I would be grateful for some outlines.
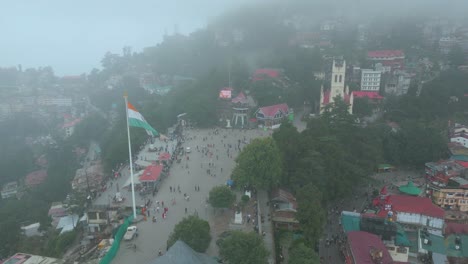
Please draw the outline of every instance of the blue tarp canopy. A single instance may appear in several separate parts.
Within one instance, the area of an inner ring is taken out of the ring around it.
[[[234,181],[230,179],[229,178],[226,182],[227,187],[228,186],[232,186],[231,187],[234,185]]]

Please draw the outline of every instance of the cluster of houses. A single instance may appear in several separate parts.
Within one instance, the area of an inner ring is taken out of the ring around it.
[[[50,126],[56,127],[57,131],[60,131],[63,137],[67,137],[73,134],[73,129],[87,113],[87,102],[82,95],[82,89],[86,84],[86,78],[83,76],[64,76],[60,78],[55,77],[52,72],[37,70],[37,83],[30,80],[35,78],[29,75],[34,71],[23,71],[21,66],[9,68],[0,68],[0,72],[3,78],[0,78],[0,86],[4,95],[0,101],[0,122],[7,120],[18,114],[24,114],[32,117]]]
[[[410,182],[406,185],[398,187],[399,193],[390,193],[385,186],[373,201],[369,209],[362,213],[352,212],[342,212],[341,219],[342,234],[345,242],[341,246],[341,251],[347,263],[420,263],[416,261],[432,261],[432,263],[464,263],[468,257],[468,169],[468,149],[459,142],[455,138],[461,135],[466,127],[460,124],[455,124],[449,127],[449,137],[452,142],[448,144],[452,155],[450,159],[436,162],[429,162],[425,164],[425,180],[418,188]]]
[[[47,172],[45,168],[40,168],[40,169],[32,172],[26,175],[23,180],[13,181],[7,183],[3,185],[0,191],[1,197],[3,199],[20,198],[26,190],[34,188],[45,181],[47,177]]]

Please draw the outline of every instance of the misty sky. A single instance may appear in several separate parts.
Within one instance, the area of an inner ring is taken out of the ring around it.
[[[251,1],[246,0],[99,0],[15,0],[0,2],[0,67],[7,67],[22,64],[23,68],[45,66],[52,66],[57,75],[72,75],[90,71],[94,67],[99,67],[103,55],[108,51],[120,54],[124,45],[132,46],[133,51],[140,51],[145,47],[154,45],[161,41],[165,29],[169,33],[173,33],[176,23],[180,33],[186,34],[206,25],[208,20],[219,15],[226,10]]]

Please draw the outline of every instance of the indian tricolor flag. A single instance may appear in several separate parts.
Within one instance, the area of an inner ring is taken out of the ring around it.
[[[158,132],[153,128],[135,108],[132,104],[128,103],[127,102],[128,116],[128,122],[129,126],[135,127],[139,127],[145,129],[149,136],[158,136]]]

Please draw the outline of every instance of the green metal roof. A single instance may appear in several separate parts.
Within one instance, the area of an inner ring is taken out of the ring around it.
[[[345,232],[356,231],[360,231],[360,224],[361,220],[360,218],[360,214],[351,212],[343,212],[341,216],[341,223],[343,228]]]
[[[431,241],[431,245],[427,245],[423,243],[421,243],[423,249],[433,252],[445,255],[451,257],[468,257],[468,235],[461,235],[463,234],[458,235],[461,239],[461,249],[456,251],[455,246],[455,239],[457,235],[453,234],[446,237],[446,238],[437,235],[429,234],[429,240]]]
[[[420,194],[421,192],[421,191],[418,187],[414,186],[413,182],[411,181],[410,181],[406,184],[408,185],[401,186],[399,187],[399,191],[407,194],[416,196]]]
[[[412,244],[404,229],[399,223],[395,223],[395,224],[397,227],[397,234],[395,238],[395,245],[402,246],[412,247]]]
[[[378,169],[391,169],[395,167],[389,164],[379,164],[378,167]]]

